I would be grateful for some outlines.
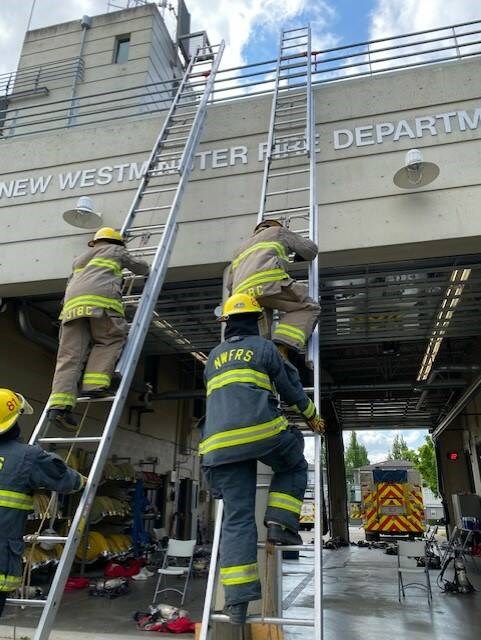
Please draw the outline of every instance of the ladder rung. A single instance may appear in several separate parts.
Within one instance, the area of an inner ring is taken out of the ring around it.
[[[283,38],[283,42],[304,37],[305,38],[308,36],[304,34],[301,34],[303,35],[288,37],[290,38]]]
[[[307,153],[305,149],[290,149],[288,150],[276,152],[272,152],[270,158],[276,160],[281,160],[285,159],[291,155],[296,154],[297,156],[300,155],[304,155]]]
[[[314,627],[314,621],[310,620],[295,618],[281,618],[271,617],[251,616],[247,616],[246,623],[249,624],[269,624],[283,626],[295,626]],[[210,620],[217,622],[229,622],[229,617],[224,614],[217,614],[215,613],[210,616]]]
[[[38,442],[46,444],[65,444],[74,443],[91,444],[100,442],[102,438],[100,437],[91,437],[83,436],[77,437],[74,436],[70,437],[53,437],[39,438]]]
[[[283,51],[290,49],[292,49],[297,47],[306,46],[307,43],[299,43],[297,44],[284,46],[280,49]],[[299,52],[299,55],[305,55],[303,54],[308,52]],[[281,56],[281,60],[283,59]],[[301,37],[303,36],[298,36]]]
[[[281,100],[290,101],[294,98],[298,98],[299,99],[295,101],[299,101],[300,98],[306,99],[307,95],[307,92],[304,92],[300,93],[295,93],[288,95],[284,94],[284,93],[279,95],[277,101]],[[285,90],[289,91],[289,87],[279,87],[279,92]]]
[[[129,253],[134,253],[139,254],[137,253],[148,255],[155,253],[157,251],[158,247],[157,245],[153,246],[150,246],[134,248],[129,249]]]
[[[26,535],[23,540],[27,543],[40,543],[45,542],[57,544],[63,544],[69,539],[65,536],[58,536]]]
[[[301,109],[305,112],[305,107],[306,106],[302,105],[300,106],[292,107],[284,107],[276,108],[276,115],[280,112],[289,112],[289,115],[291,115],[293,111],[296,111]]]
[[[181,124],[169,126],[167,128],[168,130],[185,128],[190,127],[192,126],[193,120],[192,122]]]
[[[77,403],[81,404],[82,403],[90,403],[97,402],[95,403],[104,402],[110,402],[114,400],[115,399],[115,395],[107,395],[109,396],[97,397],[84,396],[77,398]]]
[[[181,120],[185,120],[186,116],[193,115],[194,115],[198,112],[195,109],[194,111],[178,113],[176,112],[171,116],[170,120],[172,121]],[[181,104],[178,108],[182,108]]]
[[[313,551],[313,544],[307,545],[304,544],[300,545],[269,545],[264,542],[258,542],[256,547],[262,549],[267,547],[265,546],[269,546],[269,548],[272,548],[277,551]]]
[[[148,207],[135,209],[135,213],[140,213],[152,211],[156,211],[161,210],[170,209],[170,205],[164,205],[160,206],[161,205],[153,207]]]
[[[266,197],[276,196],[283,195],[300,192],[308,191],[311,187],[299,187],[301,188],[288,189],[270,192],[266,193]]]
[[[310,169],[308,168],[304,168],[306,169],[303,169],[288,171],[268,175],[269,179],[271,179],[281,177],[290,176],[296,174],[308,173]]]
[[[302,118],[297,118],[290,120],[278,122],[275,126],[276,131],[277,130],[282,130],[281,127],[292,128],[299,128],[298,126],[296,127],[297,126],[292,127],[293,124],[299,122],[305,122],[307,121],[307,117],[300,117]]]
[[[309,211],[309,205],[305,205],[307,206],[289,208],[266,211],[264,217],[273,216],[278,216],[285,213],[290,214],[294,212],[304,211],[305,210]]]
[[[295,138],[305,142],[306,136],[299,133],[295,133],[297,134],[285,134],[277,135],[275,136],[274,145],[276,144],[278,140],[291,139]]]
[[[142,231],[144,232],[149,231],[155,232],[156,231],[164,231],[166,224],[155,224],[153,225],[149,225],[130,227],[127,233],[127,237],[131,238],[140,237],[131,232]],[[140,276],[133,274],[132,278],[136,278],[140,279],[146,276]]]
[[[161,192],[161,190],[160,189],[152,188],[154,189],[149,189],[143,192],[143,195],[148,195],[155,194]],[[171,205],[162,205],[166,208],[170,208]]]
[[[168,139],[170,138],[167,138],[164,144],[174,142],[181,141],[183,142],[188,139],[188,136],[184,136],[182,137],[174,138]],[[164,148],[166,148],[165,145]]]
[[[22,606],[43,607],[46,605],[47,600],[32,599],[10,598],[6,598],[6,604],[16,606]]]
[[[286,29],[282,31],[283,36],[285,35],[283,34],[291,33],[299,31],[304,31],[304,32],[308,30],[308,27],[297,27],[299,28]]]

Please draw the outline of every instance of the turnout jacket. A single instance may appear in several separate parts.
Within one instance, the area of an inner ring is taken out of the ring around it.
[[[70,468],[56,455],[47,453],[39,447],[22,443],[17,440],[0,442],[0,592],[10,592],[20,586],[22,573],[22,557],[24,549],[23,537],[28,514],[33,510],[33,491],[40,489],[54,490],[63,493],[70,493],[80,490],[83,485],[82,475]]]
[[[257,232],[250,238],[236,251],[230,267],[227,284],[230,294],[246,293],[257,298],[278,294],[283,286],[287,286],[293,282],[287,271],[289,263],[289,254],[294,253],[301,260],[312,261],[318,253],[318,248],[315,243],[283,227],[268,227]]]
[[[97,242],[94,246],[75,259],[67,286],[60,318],[64,323],[82,317],[99,317],[106,310],[115,315],[124,316],[124,311],[121,298],[122,269],[126,268],[139,275],[148,275],[149,267],[145,261],[133,258],[123,246],[105,242]]]
[[[209,355],[204,374],[207,390],[206,416],[199,451],[203,457],[203,466],[215,466],[260,457],[267,454],[276,445],[280,433],[289,426],[279,406],[276,393],[294,410],[309,419],[316,414],[316,408],[304,391],[296,368],[282,358],[272,342],[256,335],[231,337],[216,347]]]

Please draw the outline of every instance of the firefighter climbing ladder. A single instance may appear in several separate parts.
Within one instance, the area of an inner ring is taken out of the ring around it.
[[[133,254],[154,255],[150,274],[137,301],[137,307],[124,350],[117,366],[121,379],[116,395],[96,401],[110,402],[111,406],[101,435],[96,437],[48,437],[47,407],[43,412],[30,440],[30,444],[59,445],[95,444],[97,448],[86,486],[73,520],[68,537],[38,537],[37,542],[45,541],[65,544],[49,593],[47,600],[9,599],[8,604],[44,607],[33,640],[47,640],[51,632],[67,578],[80,540],[84,531],[115,430],[120,419],[143,345],[165,277],[177,232],[177,215],[183,194],[192,169],[195,151],[201,135],[209,98],[213,90],[215,78],[224,49],[224,41],[211,47],[204,33],[202,43],[190,59],[150,156],[144,174],[122,228],[122,234],[137,247],[130,249]],[[82,398],[78,401],[90,403],[92,400]],[[167,93],[169,103],[172,94]],[[151,246],[146,245],[153,238]]]
[[[271,111],[258,220],[277,219],[289,222],[294,231],[306,235],[316,243],[318,238],[318,211],[316,187],[315,115],[313,99],[311,71],[313,64],[310,27],[282,30],[278,50],[277,65]],[[278,617],[248,616],[248,623],[262,622],[282,626],[311,626],[314,631],[313,640],[323,640],[322,589],[322,479],[321,475],[322,441],[319,435],[310,434],[315,438],[315,474],[314,485],[316,518],[315,523],[314,558],[314,618],[307,620],[282,617],[282,598],[278,598]],[[212,603],[217,576],[217,562],[221,533],[223,503],[218,501],[212,553],[200,638],[207,640],[210,621],[227,622],[227,615],[212,613]],[[314,366],[313,402],[320,409],[320,381],[319,336],[317,326],[309,342],[309,357]],[[318,300],[318,262],[317,257],[309,266],[309,295]],[[278,589],[281,590],[282,575],[281,554],[277,548],[276,559],[277,563]],[[313,549],[303,547],[282,547],[281,549]]]

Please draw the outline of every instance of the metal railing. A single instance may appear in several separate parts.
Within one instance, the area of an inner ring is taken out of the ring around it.
[[[62,79],[76,78],[78,80],[83,80],[85,65],[83,58],[76,57],[68,59],[44,64],[33,67],[23,68],[14,72],[6,73],[0,75],[0,96],[8,97],[12,97],[16,94],[21,94],[34,92],[42,88],[48,88],[47,84]]]
[[[314,85],[318,85],[395,72],[402,70],[465,59],[481,54],[481,20],[479,20],[387,38],[368,41],[312,52],[312,80]],[[75,108],[76,116],[74,126],[95,125],[127,118],[138,118],[168,110],[179,79],[127,87],[116,91],[94,93],[76,98]],[[32,101],[24,105],[18,101],[0,113],[0,123],[3,119],[2,134],[4,139],[13,136],[52,131],[69,126],[69,117],[72,107],[71,100],[50,100],[42,107]],[[273,89],[276,59],[243,66],[221,69],[218,73],[215,90],[211,104],[269,94]],[[83,75],[83,61],[75,59],[50,65],[45,65],[37,83],[33,75],[24,76],[38,85],[41,79],[57,79],[73,67]],[[297,54],[291,56],[286,68],[289,73],[289,84],[295,86],[296,78],[301,76],[306,54]],[[28,71],[34,75],[34,70],[23,70],[15,74],[0,75],[0,91],[9,91],[14,86],[16,91],[23,74]],[[195,91],[196,83],[192,83],[193,95],[192,106],[196,105]]]

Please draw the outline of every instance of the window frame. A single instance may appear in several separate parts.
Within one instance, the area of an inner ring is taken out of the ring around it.
[[[129,33],[127,34],[123,34],[115,36],[115,41],[113,53],[113,64],[126,64],[129,60],[129,54],[131,39],[131,34]],[[121,45],[127,43],[127,56],[125,60],[118,61],[120,50]]]

